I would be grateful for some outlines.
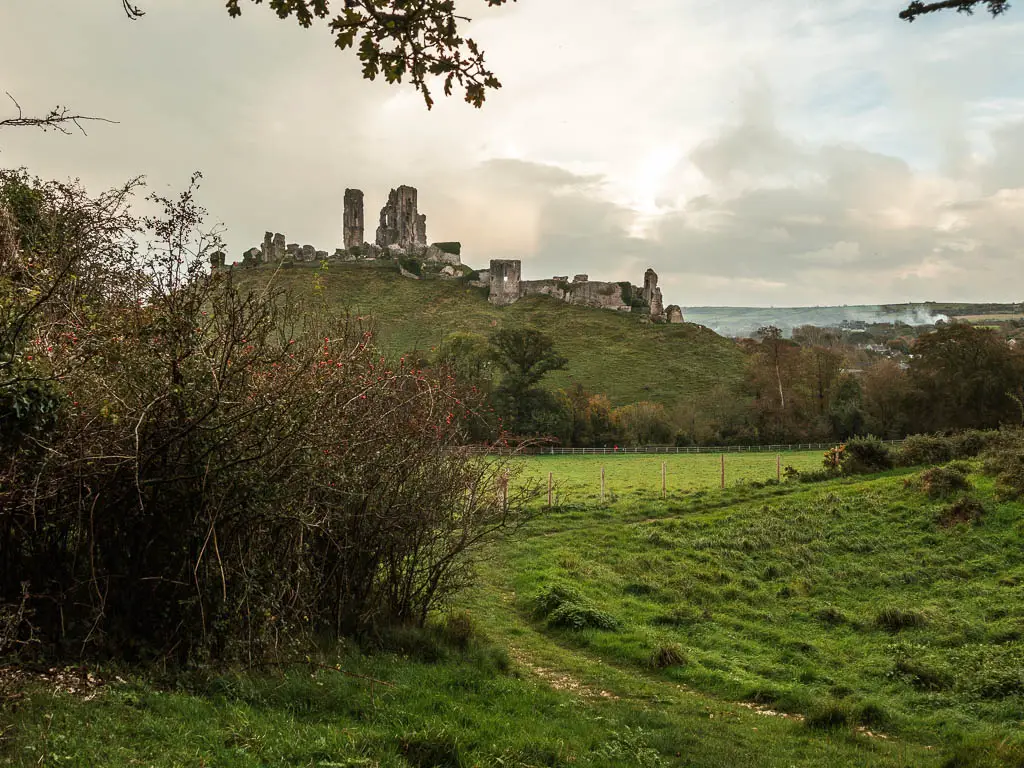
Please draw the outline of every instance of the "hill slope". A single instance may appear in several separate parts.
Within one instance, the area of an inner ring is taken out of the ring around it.
[[[670,405],[704,394],[720,384],[732,389],[741,382],[743,355],[732,342],[703,327],[692,324],[665,325],[644,323],[638,317],[605,310],[571,306],[547,297],[526,298],[506,308],[489,305],[484,289],[471,287],[461,280],[414,280],[403,277],[391,265],[345,264],[332,266],[322,276],[322,290],[330,303],[359,315],[371,315],[377,322],[377,341],[389,352],[428,351],[453,330],[486,334],[503,325],[524,325],[542,330],[554,338],[558,352],[569,359],[569,367],[548,377],[550,386],[561,387],[577,381],[593,391],[606,393],[616,405],[646,399]],[[313,295],[315,270],[310,266],[298,266],[278,272],[273,278],[276,286],[293,290],[300,295]],[[242,285],[263,285],[275,274],[268,270],[238,270],[233,273]]]

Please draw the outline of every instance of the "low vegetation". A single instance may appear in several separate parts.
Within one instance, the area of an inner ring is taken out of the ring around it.
[[[806,717],[805,725],[821,731],[879,729],[891,737],[939,745],[978,744],[976,765],[1003,764],[982,759],[987,749],[1017,760],[1024,752],[1017,726],[1024,713],[1024,608],[1019,588],[1024,578],[1024,509],[1016,502],[1000,501],[992,478],[960,463],[873,479],[850,478],[812,486],[785,483],[779,488],[747,489],[723,507],[700,494],[665,505],[622,497],[603,514],[598,507],[570,505],[534,524],[531,537],[506,549],[505,579],[525,617],[535,613],[529,596],[571,582],[576,600],[616,618],[615,625],[571,627],[542,623],[537,629],[589,656],[693,688],[729,700],[744,700]]]

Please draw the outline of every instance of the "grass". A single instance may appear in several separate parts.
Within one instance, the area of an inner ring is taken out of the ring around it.
[[[384,652],[349,646],[322,660],[326,664],[161,680],[124,675],[92,701],[34,685],[0,726],[0,764],[22,765],[583,766],[1024,766],[1024,504],[998,501],[987,478],[970,476],[983,512],[952,525],[942,516],[949,500],[932,499],[906,480],[913,470],[895,470],[876,477],[693,491],[663,500],[622,494],[602,506],[585,497],[541,513],[523,534],[480,563],[480,583],[465,595],[443,631],[406,633],[387,639]],[[532,474],[563,461],[567,477],[591,475],[591,460],[537,457],[526,462]],[[603,457],[624,478],[660,466],[661,457]],[[675,469],[698,478],[699,456],[679,456]],[[730,458],[759,476],[761,455]],[[389,682],[387,687],[330,670],[335,662],[349,672]]]
[[[657,677],[724,699],[757,702],[810,718],[807,722],[872,727],[884,722],[887,734],[934,745],[954,745],[981,736],[993,743],[1010,743],[1023,765],[1024,662],[1024,505],[997,502],[988,479],[972,477],[986,511],[980,520],[952,526],[943,523],[945,504],[902,482],[909,472],[895,471],[873,479],[851,478],[808,486],[790,485],[692,495],[673,504],[624,500],[603,510],[591,504],[568,505],[542,517],[528,536],[504,551],[502,564],[492,572],[516,597],[516,608],[525,616],[534,610],[537,594],[571,583],[580,601],[607,616],[615,630],[565,629],[545,622],[537,626],[554,641],[616,666],[650,675],[652,657],[674,647],[686,663],[667,665]]]
[[[569,359],[568,369],[550,374],[544,384],[557,389],[578,381],[592,391],[606,393],[615,405],[645,400],[671,405],[722,387],[728,392],[740,387],[743,376],[743,352],[732,342],[703,327],[688,323],[671,325],[643,323],[638,316],[570,305],[547,297],[530,297],[505,308],[489,305],[486,289],[475,288],[460,280],[414,280],[400,276],[395,266],[350,263],[334,265],[323,275],[321,295],[330,306],[348,309],[358,316],[372,316],[378,329],[377,342],[390,353],[428,352],[453,330],[486,335],[502,325],[526,325],[552,334],[558,352]],[[277,272],[276,284],[313,297],[315,269],[307,265]],[[274,273],[263,269],[234,272],[244,284],[261,285]]]
[[[661,499],[662,463],[666,468],[666,496],[670,503],[683,499],[688,493],[719,488],[721,481],[721,454],[628,454],[612,455],[539,455],[522,460],[523,478],[539,482],[546,488],[550,472],[558,504],[571,504],[599,501],[600,497],[601,469],[605,471],[605,501],[611,503]],[[744,453],[740,454],[725,454],[727,488],[776,480],[776,453]],[[802,451],[781,453],[781,467],[791,466],[801,471],[820,469],[822,465],[822,451]]]

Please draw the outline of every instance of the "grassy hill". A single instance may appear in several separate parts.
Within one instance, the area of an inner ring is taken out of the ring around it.
[[[662,325],[641,322],[640,317],[604,310],[571,306],[547,297],[526,298],[506,308],[489,305],[486,290],[469,286],[463,280],[414,280],[404,277],[391,265],[348,264],[332,265],[322,278],[323,293],[332,305],[346,308],[358,315],[371,315],[377,323],[377,341],[390,352],[428,351],[453,330],[486,334],[503,325],[524,325],[545,331],[553,337],[558,351],[570,360],[567,369],[550,375],[546,382],[553,387],[561,387],[577,381],[593,391],[606,393],[616,405],[647,399],[669,405],[703,394],[721,383],[729,389],[738,385],[742,377],[742,354],[731,341],[695,324]],[[316,270],[307,265],[276,272],[276,285],[312,296]],[[262,285],[274,274],[268,270],[239,270],[234,273],[242,285]]]
[[[945,514],[949,500],[932,500],[905,482],[916,470],[898,470],[874,477],[698,491],[663,501],[641,490],[601,506],[592,498],[548,511],[481,563],[481,581],[460,599],[444,629],[392,637],[388,652],[364,653],[353,643],[312,663],[174,679],[170,686],[117,669],[97,670],[107,684],[90,683],[75,669],[31,683],[8,710],[0,709],[0,764],[37,765],[391,766],[554,766],[720,768],[736,766],[935,766],[971,768],[1024,765],[1024,595],[1024,502],[998,500],[988,477],[972,473],[973,493],[984,507],[979,520],[964,523]]]

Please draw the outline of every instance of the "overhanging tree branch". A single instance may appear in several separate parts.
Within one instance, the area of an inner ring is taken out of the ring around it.
[[[908,5],[899,15],[900,18],[909,21],[913,21],[919,16],[943,10],[955,10],[960,13],[972,15],[977,6],[984,5],[992,16],[998,16],[1010,8],[1008,0],[941,0],[937,2],[925,3],[916,0]]]

